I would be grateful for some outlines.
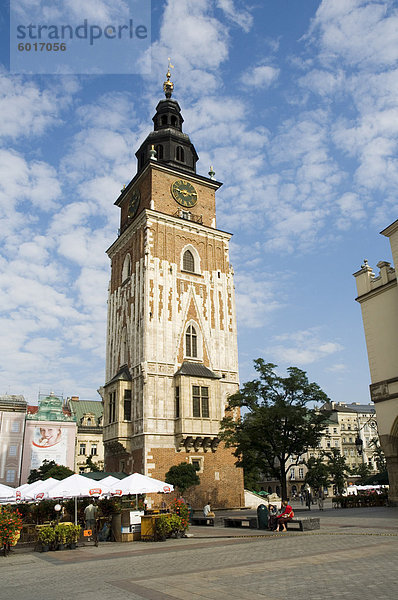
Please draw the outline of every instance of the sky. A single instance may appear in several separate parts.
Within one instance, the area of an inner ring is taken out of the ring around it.
[[[395,1],[364,0],[153,0],[151,8],[151,35],[145,55],[146,67],[132,74],[15,74],[10,72],[9,17],[2,2],[0,54],[0,393],[23,394],[30,404],[37,403],[38,394],[51,392],[99,401],[98,388],[104,384],[107,293],[111,265],[105,251],[117,237],[119,210],[113,203],[136,172],[135,151],[153,127],[151,118],[160,99],[169,56],[173,65],[174,97],[181,105],[185,129],[199,154],[198,173],[206,176],[211,164],[223,186],[217,193],[217,228],[233,233],[230,255],[235,274],[241,383],[254,378],[253,360],[260,357],[276,364],[281,375],[289,365],[301,368],[335,401],[368,403],[370,378],[361,316],[353,275],[366,258],[377,273],[378,260],[392,261],[388,239],[378,233],[398,218],[398,171],[397,148],[398,112],[398,7]],[[115,0],[88,0],[94,10],[115,5]],[[64,0],[74,11],[76,0]]]

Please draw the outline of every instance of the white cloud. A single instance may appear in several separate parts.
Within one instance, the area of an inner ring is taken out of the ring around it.
[[[300,365],[304,365],[311,364],[337,353],[344,349],[339,342],[326,341],[320,340],[320,331],[314,327],[310,329],[298,331],[279,335],[274,337],[272,346],[267,347],[266,352],[274,360],[283,364]]]
[[[235,278],[237,314],[239,327],[255,328],[261,328],[269,321],[271,313],[281,308],[282,304],[280,299],[277,295],[277,291],[272,281],[270,274],[240,268]]]
[[[222,9],[226,16],[233,22],[241,27],[246,33],[249,32],[253,24],[253,18],[249,11],[245,9],[240,10],[235,6],[235,2],[232,0],[217,0],[217,6]]]
[[[268,87],[274,83],[277,79],[279,77],[280,69],[267,65],[260,65],[251,68],[245,73],[241,77],[241,83],[245,86],[259,88],[263,88]]]

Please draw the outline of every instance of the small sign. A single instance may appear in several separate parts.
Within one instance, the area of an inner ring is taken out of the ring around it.
[[[100,488],[94,488],[89,490],[89,494],[90,496],[97,495],[101,495],[102,489]]]
[[[163,491],[166,493],[170,492],[171,490],[171,488],[170,487],[166,485],[166,486],[163,487]]]
[[[91,537],[92,535],[92,530],[88,529],[86,530],[84,530],[84,537]]]

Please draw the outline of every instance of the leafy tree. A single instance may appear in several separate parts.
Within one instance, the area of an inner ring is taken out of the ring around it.
[[[257,358],[254,362],[259,378],[245,383],[240,391],[229,398],[226,415],[221,423],[220,438],[229,446],[235,446],[235,455],[238,459],[236,464],[244,469],[253,470],[254,466],[263,473],[277,478],[281,482],[282,498],[287,499],[287,488],[286,477],[291,464],[288,459],[294,456],[298,464],[301,455],[318,445],[329,414],[318,411],[315,407],[309,408],[307,404],[319,401],[324,404],[330,400],[316,383],[310,383],[305,372],[295,367],[288,368],[288,377],[281,377],[275,373],[276,365]],[[240,408],[247,409],[242,415],[239,411]]]
[[[90,472],[99,472],[102,470],[96,465],[98,464],[94,463],[91,456],[88,456],[86,460],[86,465],[90,470]]]
[[[198,468],[194,465],[189,463],[179,463],[181,464],[172,466],[166,474],[165,479],[166,482],[169,483],[179,490],[182,496],[187,489],[193,486],[200,484],[200,479],[196,472]]]
[[[379,437],[374,437],[371,441],[369,445],[374,447],[373,455],[378,471],[382,473],[387,470],[387,468],[385,456],[380,444]]]
[[[343,492],[346,484],[346,480],[350,473],[345,457],[341,455],[339,449],[333,447],[330,451],[325,453],[328,461],[328,468],[331,480],[331,483],[335,486],[337,494],[341,495]]]
[[[329,481],[329,469],[327,464],[326,464],[324,455],[323,454],[317,457],[310,457],[305,463],[308,470],[305,477],[305,481],[313,490],[318,491],[322,491],[328,485]]]
[[[363,464],[358,465],[358,466],[351,469],[351,475],[359,476],[361,478],[357,481],[361,485],[365,484],[366,480],[372,475],[372,471],[367,464],[361,463]]]
[[[56,464],[55,461],[44,460],[42,464],[39,469],[35,469],[31,470],[28,479],[28,483],[32,483],[39,480],[43,480],[47,479],[51,477],[55,479],[61,480],[75,473],[66,466]]]

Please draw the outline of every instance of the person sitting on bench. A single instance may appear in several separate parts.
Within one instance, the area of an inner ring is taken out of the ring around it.
[[[275,530],[276,531],[278,532],[280,530],[280,526],[282,526],[282,532],[286,532],[287,531],[286,524],[289,520],[290,522],[294,516],[294,513],[292,508],[289,504],[289,499],[288,499],[282,502],[282,504],[283,512],[278,515],[277,518],[277,526]]]
[[[204,517],[208,517],[210,518],[215,516],[214,512],[212,510],[211,512],[210,502],[207,502],[203,509],[203,515]]]

